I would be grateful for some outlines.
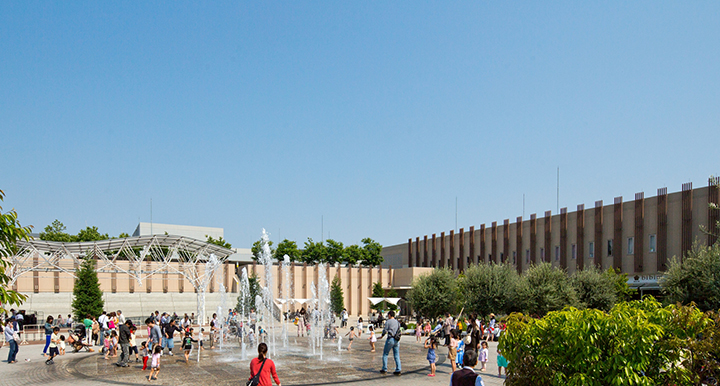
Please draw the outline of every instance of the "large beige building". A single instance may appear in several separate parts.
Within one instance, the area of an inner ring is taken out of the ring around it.
[[[668,194],[667,188],[658,189],[656,196],[646,198],[643,193],[637,193],[632,201],[623,201],[622,197],[615,198],[613,203],[607,205],[597,200],[594,207],[588,208],[581,204],[572,213],[563,207],[558,215],[546,211],[542,218],[533,213],[528,220],[518,216],[514,222],[507,218],[501,223],[482,224],[465,229],[415,237],[406,243],[383,248],[384,265],[398,267],[447,267],[460,271],[470,264],[481,262],[511,262],[521,272],[533,263],[549,262],[558,267],[566,268],[569,273],[593,265],[606,269],[612,267],[628,274],[632,286],[656,288],[657,276],[666,270],[670,257],[684,255],[695,242],[711,245],[717,241],[717,223],[720,211],[709,207],[710,203],[720,203],[716,177],[705,187],[693,189],[691,183],[682,184],[682,191]],[[703,227],[707,228],[711,234],[704,232]]]

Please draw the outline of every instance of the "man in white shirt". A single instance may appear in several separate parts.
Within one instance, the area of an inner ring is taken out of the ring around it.
[[[124,325],[126,321],[126,319],[124,315],[123,315],[121,310],[118,310],[117,312],[118,322],[120,325]]]
[[[108,319],[106,311],[103,311],[97,321],[100,326],[100,337],[104,337],[105,336],[105,332],[108,331]],[[98,345],[103,345],[102,339],[98,339]]]

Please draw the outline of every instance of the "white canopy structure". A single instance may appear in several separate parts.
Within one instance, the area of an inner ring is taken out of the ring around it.
[[[11,285],[25,272],[62,272],[74,277],[76,271],[86,256],[91,256],[98,261],[96,271],[104,273],[123,273],[137,280],[138,284],[156,273],[167,273],[181,275],[191,282],[196,289],[200,290],[203,282],[209,280],[204,276],[214,274],[198,268],[214,255],[221,263],[234,252],[229,249],[203,241],[182,236],[170,235],[152,235],[84,242],[65,243],[41,240],[18,241],[19,251],[8,259],[10,264],[7,272]],[[148,261],[155,262],[152,268],[144,267],[142,263]],[[118,264],[122,260],[122,265]]]
[[[385,301],[394,305],[398,305],[396,304],[402,299],[400,298],[387,298],[373,297],[369,297],[368,300],[374,305],[380,303],[380,302]]]

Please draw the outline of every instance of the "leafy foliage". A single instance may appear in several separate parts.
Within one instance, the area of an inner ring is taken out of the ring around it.
[[[43,232],[40,233],[40,239],[49,241],[66,242],[81,242],[105,240],[110,238],[108,234],[101,234],[96,226],[88,227],[79,231],[77,235],[71,235],[67,233],[65,225],[56,218],[52,223],[52,224],[45,227]]]
[[[312,238],[308,238],[308,240],[304,244],[304,248],[302,252],[302,261],[309,264],[322,262],[326,261],[327,250],[324,244],[320,242],[314,242]]]
[[[262,295],[260,283],[259,279],[256,273],[252,272],[248,278],[249,288],[249,294],[246,300],[245,307],[244,309],[248,312],[252,309],[256,309],[255,301],[256,295]],[[237,300],[236,311],[241,312],[243,309],[242,296],[238,296]]]
[[[297,246],[296,242],[285,239],[282,242],[278,243],[277,249],[275,251],[273,257],[278,261],[283,261],[285,255],[288,255],[290,261],[299,261],[301,257],[301,253]]]
[[[4,259],[18,252],[17,242],[21,240],[29,240],[29,234],[32,227],[23,227],[18,220],[18,215],[14,209],[6,213],[2,213],[2,206],[0,206],[0,313],[7,312],[4,307],[8,305],[20,305],[27,297],[19,293],[8,288],[10,281],[10,277],[6,274],[6,270],[9,266],[9,262]],[[0,201],[4,201],[5,193],[0,189]]]
[[[83,261],[80,267],[76,272],[77,278],[74,285],[72,308],[77,320],[83,320],[88,314],[92,316],[98,316],[102,313],[104,306],[104,302],[102,298],[102,293],[96,271],[95,262],[92,256],[87,256]]]
[[[343,257],[344,247],[342,242],[339,242],[329,238],[326,242],[326,252],[325,256],[326,260],[324,262],[330,264],[334,264],[342,261]]]
[[[577,296],[575,290],[570,283],[570,279],[563,269],[556,268],[548,263],[543,263],[538,265],[534,265],[528,268],[524,273],[522,286],[518,291],[517,300],[525,299],[527,302],[524,308],[532,315],[544,315],[550,311],[559,310],[567,306],[573,306],[577,305]]]
[[[350,265],[354,265],[360,262],[364,259],[365,254],[365,250],[355,244],[345,247],[343,254],[343,262],[344,262]]]
[[[450,312],[455,312],[458,296],[458,289],[454,271],[446,268],[434,269],[431,273],[419,276],[413,280],[412,287],[408,294],[408,299],[412,307],[420,316],[433,319]]]
[[[333,280],[331,284],[330,294],[331,306],[332,311],[337,315],[341,313],[344,308],[344,296],[341,284],[341,280],[337,275]]]
[[[263,240],[261,239],[253,243],[251,250],[252,254],[252,259],[257,262],[260,258],[262,250]],[[270,248],[271,252],[274,256],[274,250],[272,247],[273,243],[272,241],[268,241],[268,245]]]
[[[487,315],[491,313],[508,313],[520,300],[516,299],[521,279],[513,265],[507,263],[502,265],[494,264],[485,264],[473,265],[464,270],[464,275],[460,277],[459,284],[462,303],[466,310],[472,310],[481,315]]]
[[[615,277],[624,275],[616,275],[614,270],[608,269],[605,273],[593,267],[583,270],[577,271],[571,276],[571,282],[577,293],[578,305],[582,308],[592,308],[607,311],[617,302],[618,296]],[[623,282],[627,287],[627,281]]]
[[[511,314],[507,321],[508,331],[501,337],[499,347],[509,361],[507,385],[619,385],[699,385],[718,375],[718,347],[716,339],[720,336],[718,314],[705,315],[693,306],[674,306],[663,307],[650,296],[640,301],[618,303],[607,312],[594,309],[579,310],[571,307],[549,313],[541,319],[529,318],[521,314]]]
[[[397,292],[393,289],[385,290],[380,282],[373,283],[371,297],[377,297],[382,298],[389,297],[398,297]],[[376,310],[392,310],[394,311],[398,309],[396,305],[383,301],[376,304],[371,305],[371,309]]]
[[[696,243],[682,261],[675,257],[671,259],[668,269],[660,280],[660,284],[668,302],[679,302],[683,304],[695,303],[703,311],[720,309],[720,242],[712,246],[704,246]]]
[[[217,239],[215,239],[211,236],[206,235],[207,239],[206,241],[209,243],[213,244],[229,249],[233,246],[232,245],[221,237]]]
[[[370,238],[365,238],[360,241],[363,243],[363,249],[365,252],[362,259],[362,265],[365,266],[372,267],[380,265],[385,259],[381,256],[382,246],[381,244]]]

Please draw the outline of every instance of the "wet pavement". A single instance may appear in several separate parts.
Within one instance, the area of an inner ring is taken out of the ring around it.
[[[249,376],[248,360],[241,360],[241,351],[236,342],[230,347],[202,351],[198,363],[196,350],[192,351],[190,363],[185,363],[183,354],[172,356],[166,354],[162,357],[160,373],[156,381],[147,381],[148,370],[142,372],[142,363],[129,362],[129,368],[119,368],[113,364],[118,358],[105,359],[97,353],[69,353],[56,359],[54,365],[45,365],[41,345],[25,345],[20,347],[17,364],[0,363],[0,384],[11,386],[48,384],[81,386],[88,385],[145,385],[149,384],[168,385],[242,385]],[[282,386],[350,384],[360,386],[388,383],[395,385],[448,385],[451,370],[446,358],[447,350],[442,347],[438,349],[437,377],[428,377],[429,366],[426,360],[426,350],[412,337],[404,337],[400,345],[403,374],[398,377],[391,374],[380,374],[383,341],[377,341],[377,353],[371,353],[365,335],[355,340],[352,351],[346,351],[347,344],[343,341],[343,350],[338,352],[336,343],[326,340],[321,361],[318,352],[313,355],[306,339],[291,337],[289,349],[278,348],[274,359]],[[503,384],[503,379],[497,377],[497,369],[494,355],[496,343],[490,342],[490,360],[487,373],[481,373],[487,386],[498,386]],[[0,350],[0,358],[6,358],[8,350],[7,345]],[[388,362],[389,371],[395,368],[391,353]],[[249,359],[257,352],[253,349],[248,352]]]

